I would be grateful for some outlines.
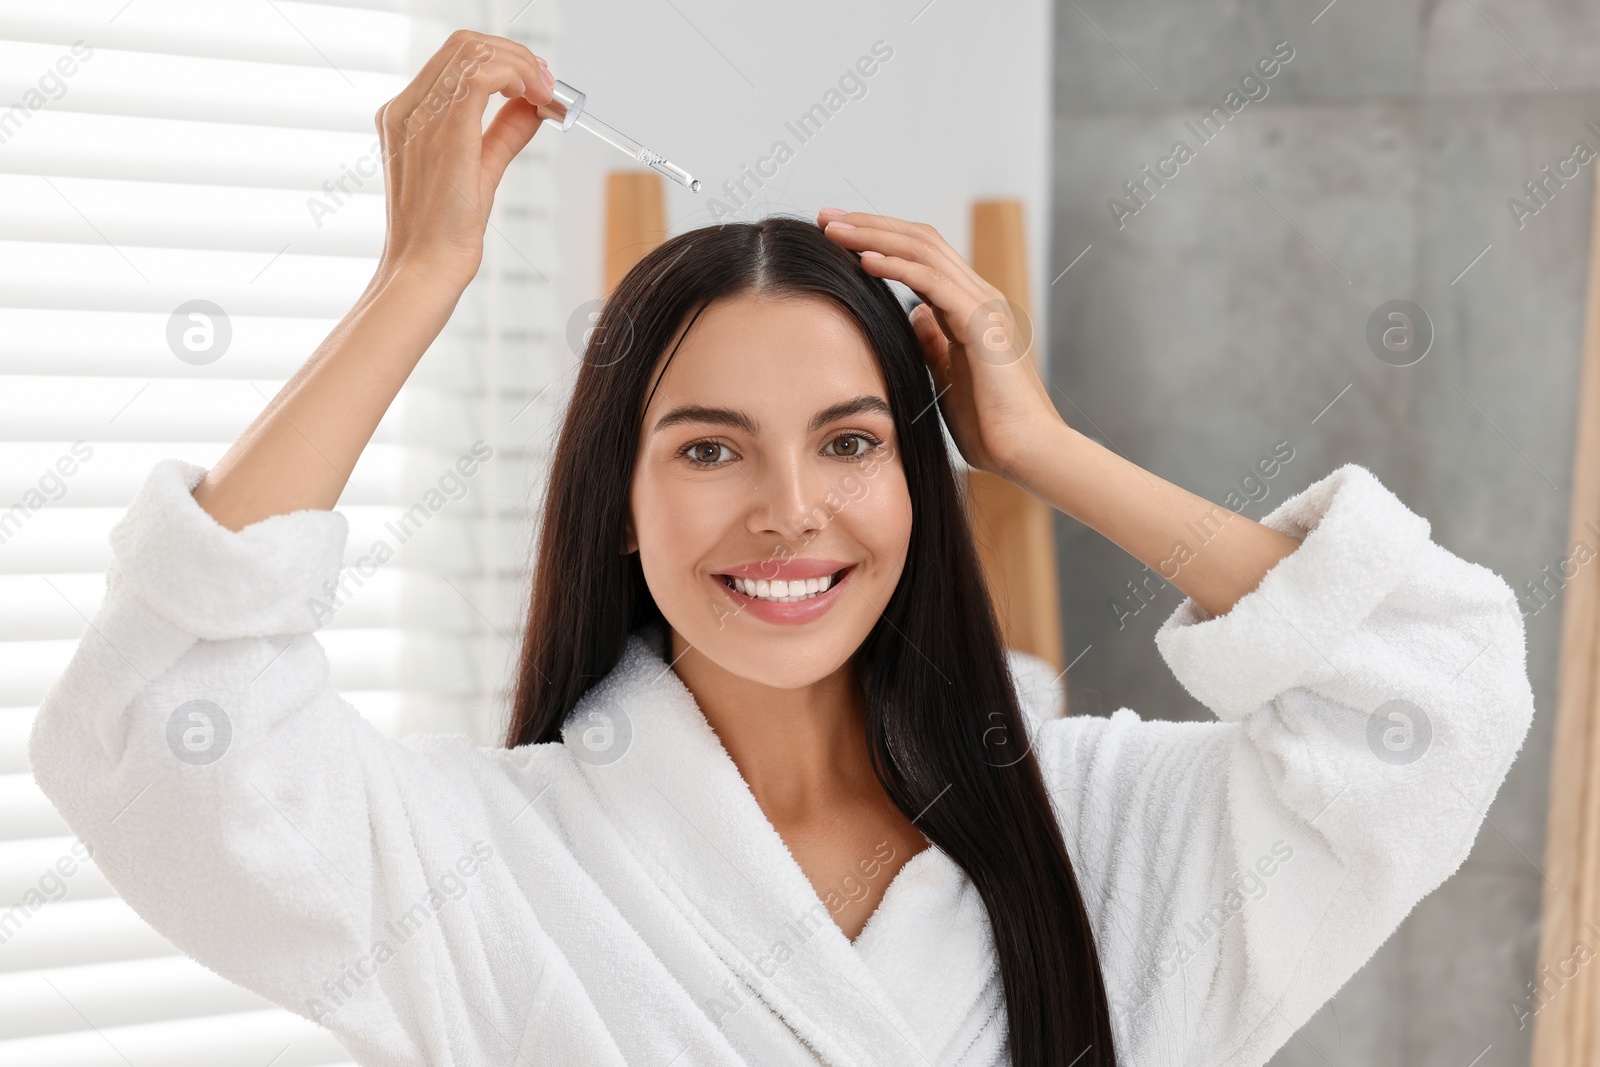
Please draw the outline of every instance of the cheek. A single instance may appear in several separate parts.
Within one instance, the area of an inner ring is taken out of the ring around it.
[[[685,581],[699,561],[712,554],[726,541],[730,524],[738,521],[739,505],[737,487],[721,485],[708,481],[695,484],[641,473],[635,480],[630,499],[642,565],[654,592],[659,584]]]
[[[873,477],[858,476],[859,482],[840,487],[843,504],[835,519],[851,536],[871,554],[882,577],[897,579],[905,558],[912,526],[912,509],[903,474],[898,467],[879,470]]]

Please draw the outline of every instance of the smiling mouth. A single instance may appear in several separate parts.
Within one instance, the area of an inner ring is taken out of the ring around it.
[[[717,575],[729,589],[751,599],[772,603],[798,603],[815,598],[834,588],[847,575],[857,566],[853,564],[823,578],[794,580],[784,583],[785,593],[780,596],[773,596],[774,588],[779,583],[765,580],[748,580],[722,574]]]

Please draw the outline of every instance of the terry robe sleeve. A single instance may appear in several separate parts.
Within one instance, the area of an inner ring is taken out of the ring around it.
[[[1041,722],[1034,740],[1096,933],[1122,1062],[1141,1067],[1252,1067],[1266,1062],[1376,951],[1410,909],[1460,867],[1531,722],[1534,701],[1526,674],[1523,620],[1510,587],[1490,570],[1457,557],[1430,540],[1430,528],[1363,467],[1346,464],[1277,507],[1262,523],[1303,541],[1225,614],[1214,618],[1187,598],[1159,628],[1155,644],[1178,680],[1219,722],[1146,721],[1124,707],[1108,717],[1074,715]]]
[[[234,533],[215,523],[191,498],[202,469],[168,460],[158,465],[112,535],[114,554],[105,601],[66,671],[44,700],[29,742],[34,777],[126,902],[176,946],[214,971],[328,1028],[362,1064],[446,1067],[522,1062],[531,1047],[559,1062],[620,1066],[640,1056],[642,1042],[670,1044],[678,1035],[629,1032],[628,1018],[694,1019],[696,1006],[629,949],[592,951],[597,940],[626,925],[573,856],[550,799],[570,795],[571,763],[558,743],[503,750],[476,747],[463,735],[382,736],[333,690],[311,607],[337,577],[347,531],[343,515],[311,510],[273,517]],[[596,1005],[585,989],[622,988],[641,974],[655,993]],[[702,1040],[702,1059],[730,1062]],[[589,950],[568,950],[581,933]]]

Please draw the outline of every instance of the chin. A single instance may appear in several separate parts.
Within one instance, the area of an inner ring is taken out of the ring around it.
[[[836,631],[828,634],[811,636],[777,635],[769,637],[751,637],[743,635],[724,637],[716,654],[707,654],[726,670],[750,681],[776,689],[796,689],[811,685],[829,677],[846,664],[859,646],[861,641],[843,637]]]
[[[675,627],[682,638],[723,671],[776,690],[806,687],[830,676],[847,663],[869,634],[876,617],[865,617],[849,619],[826,617],[804,625],[777,625],[748,616],[725,613],[695,627]]]

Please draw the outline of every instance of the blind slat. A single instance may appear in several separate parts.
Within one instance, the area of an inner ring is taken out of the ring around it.
[[[0,1050],[5,1040],[81,1029],[84,1015],[100,1026],[118,1026],[198,1016],[272,1009],[272,1005],[260,996],[223,979],[186,957],[174,955],[159,958],[89,964],[0,974],[0,1000],[9,1010],[0,1016]]]
[[[87,36],[96,48],[272,63],[287,66],[330,62],[342,68],[396,74],[403,72],[409,22],[399,11],[368,10],[283,0],[268,4],[188,0],[170,0],[159,5],[128,4],[126,0],[100,0],[69,5],[14,5],[0,9],[0,39],[60,46]]]
[[[255,251],[192,250],[109,244],[98,240],[91,224],[80,218],[78,229],[57,243],[0,241],[0,304],[62,310],[94,309],[157,312],[168,315],[180,305],[197,298],[209,299],[230,315],[273,315],[341,317],[364,289],[372,274],[373,260],[357,257],[308,256],[289,251],[278,257]]]
[[[266,1011],[209,1016],[131,1026],[103,1028],[0,1042],[0,1062],[46,1067],[126,1067],[130,1062],[160,1064],[164,1067],[215,1067],[219,1064],[269,1064],[273,1067],[311,1067],[349,1061],[330,1033],[306,1019],[280,1009]]]
[[[288,246],[300,255],[327,255],[375,258],[382,250],[384,223],[381,175],[369,178],[372,194],[341,199],[336,211],[324,196],[308,197],[302,190],[210,187],[184,184],[18,175],[0,175],[0,240],[81,242],[86,216],[103,239],[113,245],[276,253]],[[323,205],[325,209],[310,210],[307,202]]]
[[[0,912],[26,904],[25,895],[35,893],[47,900],[54,900],[70,894],[73,899],[87,899],[113,896],[113,892],[80,845],[74,850],[76,839],[69,836],[0,841]],[[0,920],[0,937],[6,936],[4,923]],[[0,1004],[9,1004],[0,993]]]
[[[27,102],[30,91],[42,97],[42,107],[30,107],[0,135],[24,136],[30,116],[43,108],[108,115],[126,115],[362,132],[372,131],[376,106],[401,90],[409,79],[400,75],[355,69],[343,70],[320,61],[309,47],[307,66],[119,51],[86,42],[87,48],[0,40],[0,100]],[[70,75],[57,66],[64,56],[77,69]]]

